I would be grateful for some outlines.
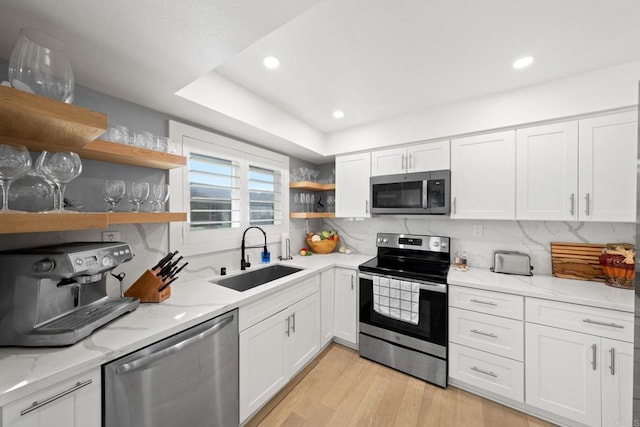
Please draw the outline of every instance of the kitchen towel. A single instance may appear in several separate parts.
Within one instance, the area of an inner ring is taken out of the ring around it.
[[[373,295],[374,311],[384,316],[410,323],[416,325],[419,323],[419,283],[404,281],[377,276],[373,276]]]

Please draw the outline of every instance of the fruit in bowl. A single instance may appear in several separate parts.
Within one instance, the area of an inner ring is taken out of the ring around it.
[[[316,233],[308,233],[307,238],[307,244],[311,249],[314,253],[323,254],[327,254],[332,252],[335,248],[339,240],[339,237],[336,231],[330,230],[323,230]]]

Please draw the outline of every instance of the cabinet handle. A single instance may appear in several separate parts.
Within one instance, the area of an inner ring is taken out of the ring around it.
[[[498,336],[492,333],[489,333],[481,331],[475,329],[471,329],[470,332],[481,335],[486,336],[493,338],[498,338]]]
[[[413,166],[413,162],[412,157],[413,159],[413,155],[411,152],[409,155],[409,163],[408,167],[410,170]]]
[[[570,197],[570,215],[573,216],[574,216],[575,212],[575,195],[573,192]]]
[[[591,365],[592,363],[592,368],[595,372],[597,364],[597,346],[598,345],[594,344],[591,346],[592,350],[592,360]]]
[[[586,216],[589,216],[590,214],[590,193],[586,193],[585,198],[586,205],[585,208],[585,212]]]
[[[608,323],[597,321],[587,318],[588,319],[583,319],[583,322],[586,323],[604,326],[616,328],[624,329],[624,325],[619,325],[615,323]]]
[[[406,158],[405,154],[402,154],[401,167],[401,169],[405,170],[407,169],[406,166]]]
[[[351,280],[351,290],[354,290],[354,276],[352,275],[350,276]]]
[[[292,325],[291,330],[294,334],[295,332],[295,314],[294,312],[291,316],[292,320]]]
[[[369,201],[367,200],[365,200],[365,213],[368,214],[369,212]]]
[[[23,416],[50,403],[91,384],[92,384],[92,380],[90,379],[84,382],[78,382],[72,387],[55,395],[44,400],[39,402],[35,400],[30,407],[20,412],[20,415]]]
[[[475,366],[474,366],[470,368],[471,370],[490,376],[496,378],[498,378],[498,375],[490,371],[486,371],[478,368]]]
[[[455,196],[453,199],[453,212],[454,216],[456,213],[457,208],[456,210],[457,203],[456,202],[457,198]]]
[[[609,350],[611,358],[610,371],[611,375],[615,375],[615,348],[613,347]]]
[[[471,299],[470,301],[476,303],[493,306],[497,306],[498,304],[494,302],[490,301],[484,301],[475,299]]]
[[[291,336],[290,335],[290,316],[288,316],[286,320],[287,327],[285,332],[287,337]]]

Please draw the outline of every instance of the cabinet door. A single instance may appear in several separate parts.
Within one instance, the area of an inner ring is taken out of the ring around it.
[[[485,219],[515,219],[515,131],[506,131],[451,140],[451,144],[452,218]]]
[[[637,133],[637,112],[627,112],[618,114],[591,118],[579,121],[579,188],[581,208],[579,212],[581,221],[603,221],[636,222],[636,197]]]
[[[357,272],[353,270],[342,268],[335,268],[335,336],[353,345],[357,345],[357,332],[358,310],[357,291],[358,287],[356,282],[357,278]]]
[[[634,363],[633,352],[633,344],[603,338],[601,348],[602,401],[602,426],[632,426],[633,412],[632,406],[633,402],[633,367]]]
[[[334,335],[335,313],[334,309],[335,305],[334,299],[335,291],[334,269],[333,269],[320,273],[320,287],[321,333],[321,346],[324,346],[331,341]]]
[[[2,426],[21,427],[101,427],[101,376],[100,369],[95,369],[46,389],[7,405],[2,408]],[[24,410],[29,410],[35,402],[42,403],[40,407],[24,414]],[[44,403],[50,399],[49,403]]]
[[[370,217],[370,180],[371,160],[370,153],[363,153],[354,155],[340,156],[336,157],[336,217]]]
[[[407,171],[407,164],[408,160],[407,155],[407,147],[400,147],[402,148],[397,148],[375,151],[371,152],[371,176],[395,174],[403,173]]]
[[[527,128],[517,130],[516,138],[517,164],[516,215],[517,219],[530,220],[559,220],[568,221],[578,219],[578,121],[567,122]]]
[[[600,426],[601,412],[600,400],[601,392],[600,369],[601,362],[599,355],[600,338],[594,336],[528,323],[526,325],[525,367],[526,403],[539,408],[591,426]]]
[[[446,141],[440,141],[411,146],[407,147],[407,170],[410,172],[420,172],[450,169],[450,143],[447,139]]]
[[[239,333],[239,353],[240,421],[242,422],[265,403],[289,381],[289,355],[285,341],[290,330],[287,329],[289,310],[284,310]]]
[[[314,294],[291,306],[288,312],[290,312],[290,333],[288,341],[290,356],[290,369],[289,376],[292,377],[310,361],[320,350],[320,307],[319,292]]]

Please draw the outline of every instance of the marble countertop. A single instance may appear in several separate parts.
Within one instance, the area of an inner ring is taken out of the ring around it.
[[[282,264],[300,267],[304,270],[244,292],[240,292],[209,283],[218,276],[172,285],[172,297],[158,304],[141,304],[138,309],[117,319],[72,346],[59,348],[29,348],[7,347],[0,348],[0,406],[87,370],[96,368],[105,363],[250,302],[297,283],[324,270],[335,267],[355,268],[374,256],[370,255],[336,253],[326,255],[296,256],[291,260],[278,262]],[[228,276],[241,272],[233,271]]]
[[[551,300],[617,310],[633,313],[635,297],[633,290],[610,287],[600,282],[565,279],[542,275],[524,276],[494,273],[487,269],[483,269],[470,267],[468,271],[459,271],[451,267],[448,277],[449,284],[514,294]]]

